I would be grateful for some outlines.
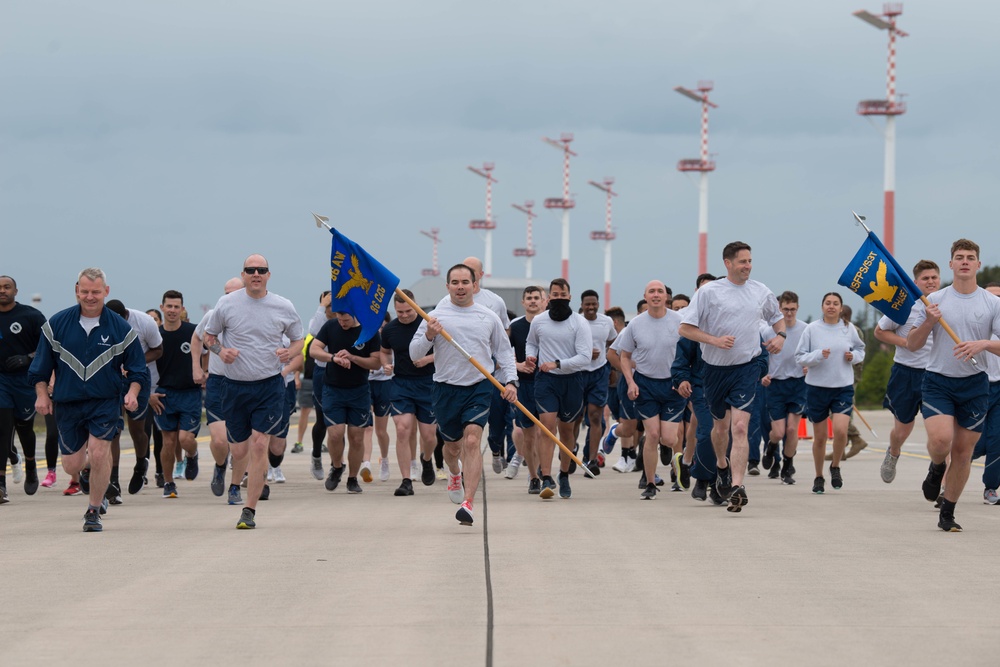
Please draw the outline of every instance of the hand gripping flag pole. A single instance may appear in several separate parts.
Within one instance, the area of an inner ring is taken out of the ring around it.
[[[852,211],[857,223],[863,227],[868,235],[858,252],[842,274],[837,282],[860,296],[868,303],[898,324],[905,323],[918,297],[928,307],[930,303],[873,232],[865,224],[866,217]],[[957,345],[963,342],[942,317],[938,322]],[[970,360],[978,369],[978,363],[973,356]],[[870,280],[873,270],[875,280]]]
[[[361,274],[361,280],[368,280],[372,283],[391,283],[396,296],[410,305],[424,320],[429,321],[430,317],[419,305],[398,288],[398,279],[358,246],[335,230],[329,223],[327,217],[313,214],[318,228],[324,227],[334,235],[335,245],[331,255],[332,271],[337,269],[337,240],[353,249],[351,280],[359,280],[357,276]],[[349,312],[361,322],[362,316],[376,323],[376,332],[388,305],[388,298],[369,302],[367,295],[358,314],[354,309],[358,304],[346,301],[337,306],[337,296],[344,288],[337,291],[335,279],[332,291],[333,297],[331,307],[334,311],[339,307],[345,312]],[[594,478],[595,476],[582,461],[518,401],[514,401],[514,405],[536,425],[551,440],[576,463],[587,476]],[[446,330],[442,329],[441,335],[487,379],[500,391],[504,392],[504,386],[477,360],[456,342]],[[381,275],[371,278],[369,273],[358,267],[366,261],[382,269],[387,276]],[[362,339],[367,340],[372,334],[365,338],[365,323],[362,322]],[[340,261],[346,261],[347,253],[342,250]],[[353,257],[358,257],[357,261],[353,261]]]

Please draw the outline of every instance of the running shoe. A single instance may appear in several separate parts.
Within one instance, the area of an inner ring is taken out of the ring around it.
[[[576,460],[572,459],[571,458],[568,469],[568,474],[574,474],[577,469],[577,465]],[[575,457],[579,451],[579,445],[575,444],[572,451]]]
[[[42,487],[48,488],[52,487],[55,483],[57,479],[56,469],[49,468],[44,479],[41,483]]]
[[[941,495],[941,483],[944,479],[945,463],[934,463],[933,460],[927,468],[927,477],[924,478],[924,482],[921,487],[928,502],[933,502],[937,500],[937,497]]]
[[[723,498],[728,498],[732,491],[732,471],[727,458],[727,466],[724,468],[717,468],[717,473],[716,486],[718,491]]]
[[[663,466],[670,466],[673,455],[670,448],[661,444],[658,446],[660,461]]]
[[[947,506],[944,504],[940,510],[939,516],[938,527],[947,532],[962,532],[962,527],[955,521],[954,512],[954,504],[948,502]]]
[[[434,484],[436,480],[436,477],[432,461],[430,460],[423,460],[421,457],[421,481],[423,485],[430,486]]]
[[[646,484],[644,491],[640,495],[641,499],[648,500],[655,499],[657,491],[655,484]]]
[[[99,507],[99,514],[104,515],[108,513],[108,509],[109,505],[107,498],[103,498]]]
[[[774,443],[769,440],[765,446],[761,462],[763,468],[771,470],[774,466],[778,444]]]
[[[448,474],[448,484],[447,488],[449,499],[455,504],[461,504],[464,498],[464,491],[463,482],[461,474],[455,475]]]
[[[324,441],[321,445],[321,452],[324,453],[329,453],[328,447],[326,443]]]
[[[120,505],[124,503],[121,496],[121,490],[116,482],[111,482],[106,490],[105,499],[112,505]]]
[[[943,492],[942,492],[935,501],[934,506],[935,509],[940,509],[943,505],[944,499]]]
[[[361,463],[360,475],[362,479],[365,483],[370,483],[374,480],[371,470],[370,462],[366,461]]]
[[[896,474],[896,468],[899,457],[897,456],[893,456],[887,448],[884,459],[880,467],[880,475],[883,482],[888,484],[894,481]]]
[[[460,525],[469,526],[473,525],[474,518],[473,516],[472,505],[470,501],[467,500],[462,502],[456,513],[456,519],[459,521]]]
[[[675,480],[682,490],[687,490],[690,485],[690,465],[684,464],[682,454],[679,452],[673,456],[671,461],[673,472],[676,478]]]
[[[168,498],[173,499],[179,497],[176,488],[176,483],[172,482],[167,482],[169,483],[165,483],[163,490],[163,498],[166,499]]]
[[[993,505],[997,505],[1000,501],[1000,497],[995,489],[985,489],[983,494],[984,504]]]
[[[727,500],[720,494],[715,484],[709,483],[708,492],[709,490],[709,498],[713,505],[717,506],[721,506],[727,504]]]
[[[184,457],[182,459],[176,462],[173,474],[173,479],[181,479],[185,478],[185,473],[186,463]]]
[[[749,461],[747,469],[747,475],[752,476],[757,476],[761,475],[758,462],[753,461]]]
[[[144,458],[138,460],[134,466],[133,473],[128,485],[128,494],[134,495],[141,491],[145,484],[145,478],[148,468],[149,460]]]
[[[618,439],[616,434],[617,424],[612,425],[604,439],[602,448],[605,455],[609,454],[613,451]]]
[[[24,479],[24,473],[22,459],[18,457],[18,460],[11,464],[12,472],[12,479],[15,484],[21,484]]]
[[[274,475],[273,470],[274,470],[272,466],[268,465],[267,473],[265,479],[267,483],[274,483]]]
[[[533,495],[539,495],[541,491],[541,480],[537,477],[529,480],[528,490],[528,494]]]
[[[843,480],[840,468],[831,466],[830,468],[831,478],[831,487],[836,490],[842,489],[843,484]]]
[[[210,485],[211,490],[214,495],[218,497],[222,496],[225,490],[225,477],[226,469],[225,465],[214,465],[213,476]]]
[[[282,470],[281,470],[280,466],[274,468],[274,482],[278,484],[287,482]]]
[[[417,459],[413,459],[411,462],[411,469],[410,480],[415,479],[421,476],[422,472],[422,467]]]
[[[229,488],[228,497],[227,501],[229,505],[242,505],[243,503],[240,487],[238,485],[232,484]]]
[[[448,475],[443,468],[437,468],[435,473],[437,481],[438,480],[444,481],[448,479]]]
[[[326,479],[325,484],[325,488],[329,491],[334,491],[340,483],[344,472],[344,466],[339,467],[331,467],[329,474]]]
[[[606,464],[606,457],[603,451],[599,448],[597,455],[597,460],[599,467],[604,468]]]
[[[165,478],[163,472],[156,472],[154,478],[155,484],[157,488],[163,488],[165,482]]]
[[[98,509],[88,509],[84,516],[83,532],[101,532],[103,529],[102,523]]]
[[[770,467],[768,471],[767,479],[777,479],[780,477],[781,463],[776,457],[773,464]]]
[[[197,450],[194,456],[186,456],[185,459],[184,478],[190,481],[196,480],[199,472],[199,456]]]
[[[29,468],[25,470],[24,490],[27,495],[33,495],[36,493],[39,486],[39,481],[37,471],[35,468]]]
[[[546,476],[541,479],[541,488],[539,493],[540,499],[547,499],[552,498],[555,494],[556,483],[550,476]]]
[[[514,479],[517,477],[523,458],[520,454],[515,454],[511,459],[506,469],[505,474],[505,479]]]
[[[748,504],[748,498],[744,486],[741,485],[735,488],[729,498],[729,505],[726,510],[733,513],[738,513],[742,511],[742,508]]]
[[[825,491],[825,479],[822,477],[816,477],[814,480],[814,484],[812,490],[813,494],[823,494]]]
[[[64,496],[73,496],[81,494],[82,492],[81,488],[79,483],[71,480],[68,486],[63,493]]]
[[[390,476],[390,464],[388,458],[380,458],[379,463],[379,477],[380,481],[384,482],[388,480]]]
[[[348,477],[346,487],[347,493],[352,494],[359,494],[363,492],[362,488],[358,482],[356,477]]]
[[[404,478],[401,483],[399,487],[395,490],[394,495],[399,497],[406,496],[410,496],[414,495],[412,480]]]
[[[5,485],[0,485],[0,505],[5,504],[9,502],[9,497]]]
[[[600,467],[597,461],[591,460],[586,463],[586,467],[591,473],[595,477],[601,474]]]
[[[262,488],[259,498],[260,501],[265,501],[269,500],[270,493],[270,489],[269,484],[265,483]]]
[[[699,501],[705,501],[707,498],[708,482],[704,480],[696,480],[691,493],[692,498]]]
[[[311,471],[315,479],[321,481],[324,479],[324,472],[322,458],[320,457],[311,457]]]
[[[302,453],[304,450],[303,446],[301,442],[295,442],[289,453],[297,454],[298,453]]]
[[[249,508],[243,508],[240,518],[237,523],[236,528],[239,529],[253,529],[256,527],[255,520],[255,511]]]
[[[622,455],[619,459],[612,467],[616,472],[625,473],[633,472],[636,467],[636,459]]]
[[[564,473],[560,472],[558,478],[559,496],[563,499],[568,499],[571,497],[572,493],[569,480],[569,473]]]
[[[78,477],[80,488],[85,494],[89,494],[90,490],[89,478],[90,472],[90,468],[88,467],[81,470]]]
[[[499,474],[502,473],[507,464],[503,456],[498,453],[493,453],[492,467],[495,474]]]

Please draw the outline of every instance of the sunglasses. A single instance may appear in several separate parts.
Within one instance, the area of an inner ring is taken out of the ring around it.
[[[257,274],[264,275],[268,273],[269,271],[268,267],[244,267],[243,271],[249,275]]]

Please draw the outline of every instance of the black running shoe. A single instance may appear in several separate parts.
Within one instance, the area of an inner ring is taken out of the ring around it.
[[[962,532],[962,528],[955,520],[954,514],[955,504],[943,500],[941,510],[940,508],[938,527],[947,532]]]
[[[766,476],[770,479],[778,479],[780,476],[781,463],[776,460],[768,470],[768,475]]]
[[[843,477],[842,479],[840,468],[831,466],[830,468],[831,478],[831,485],[833,489],[838,490],[843,487]]]
[[[221,497],[225,491],[225,479],[226,469],[225,465],[214,465],[213,476],[210,485],[211,490],[215,496]]]
[[[644,490],[640,496],[642,500],[648,500],[655,499],[657,491],[655,484],[650,483],[646,485]]]
[[[760,471],[758,462],[754,461],[749,461],[747,469],[747,475],[752,476],[760,476]]]
[[[696,480],[691,493],[692,498],[699,501],[705,501],[707,498],[708,482],[704,480]]]
[[[768,441],[765,447],[761,461],[761,464],[764,468],[769,470],[773,468],[776,461],[777,443],[775,443]]]
[[[103,529],[101,518],[97,509],[88,509],[84,516],[83,532],[101,532]]]
[[[825,481],[823,477],[816,477],[814,480],[814,484],[812,490],[813,494],[823,494],[825,491]]]
[[[39,486],[39,481],[36,468],[26,468],[25,471],[24,490],[27,495],[33,495],[36,493]]]
[[[691,484],[691,478],[690,471],[691,465],[685,463],[681,460],[680,467],[680,473],[678,481],[679,484],[682,489],[690,488]]]
[[[723,498],[727,498],[732,492],[732,477],[731,464],[724,468],[717,468],[717,472],[716,487],[719,493]],[[727,465],[729,462],[727,458]]]
[[[559,473],[558,480],[559,497],[563,499],[569,499],[572,493],[569,480],[569,473]]]
[[[89,494],[90,490],[90,482],[89,478],[90,472],[90,468],[88,467],[81,470],[79,474],[79,482],[81,489],[85,494]]]
[[[344,466],[339,467],[332,467],[325,481],[325,488],[329,491],[334,491],[340,483],[344,472]]]
[[[359,494],[363,492],[361,487],[356,477],[348,477],[347,484],[347,492],[350,494]]]
[[[540,490],[539,495],[541,499],[547,499],[552,498],[555,494],[556,485],[554,480],[549,476],[545,476],[541,480]]]
[[[9,498],[7,490],[5,484],[0,484],[0,505],[5,504],[9,502]]]
[[[730,496],[727,511],[735,513],[741,512],[742,508],[748,504],[748,498],[744,486],[741,485],[735,488]]]
[[[187,480],[192,481],[196,479],[199,471],[198,456],[197,451],[193,457],[189,456],[186,457],[186,463],[184,475]]]
[[[934,508],[937,509],[941,509],[943,505],[944,499],[943,493],[939,495],[934,504]]]
[[[163,488],[165,481],[164,475],[161,471],[155,474],[154,480],[157,488]]]
[[[673,454],[671,449],[661,444],[658,447],[660,459],[661,464],[665,466],[670,466],[672,460]]]
[[[710,500],[714,505],[719,506],[726,504],[727,500],[720,494],[715,484],[710,483],[708,487],[709,497]]]
[[[422,471],[421,472],[421,481],[424,486],[430,486],[434,484],[436,480],[436,475],[434,469],[432,460],[424,460],[421,458]],[[412,485],[411,488],[411,494],[407,494],[412,496]]]
[[[394,496],[401,497],[406,496],[410,496],[414,495],[412,482],[409,478],[404,478],[401,483],[399,487],[394,491]]]
[[[120,488],[116,482],[111,482],[106,490],[105,499],[112,505],[119,505],[123,504]]]
[[[148,459],[143,458],[136,462],[133,473],[128,485],[128,494],[134,495],[141,491],[145,484],[145,478],[149,463]]]
[[[539,495],[541,491],[541,481],[538,477],[529,479],[528,494],[533,495]]]
[[[586,467],[596,478],[601,472],[599,463],[595,460],[591,460],[586,463]]]
[[[931,502],[935,502],[941,493],[941,487],[946,467],[946,463],[934,464],[932,461],[929,466],[928,473],[922,484],[922,489],[925,499]]]
[[[269,485],[265,483],[262,489],[259,499],[261,501],[265,501],[269,500],[270,492]]]

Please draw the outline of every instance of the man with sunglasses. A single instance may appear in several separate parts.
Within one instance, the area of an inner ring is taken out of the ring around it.
[[[283,367],[301,353],[304,340],[302,323],[291,301],[266,290],[270,275],[266,259],[262,255],[254,254],[245,259],[242,277],[245,287],[220,298],[206,326],[205,344],[212,354],[218,355],[225,364],[224,371],[226,379],[223,391],[223,408],[233,461],[249,458],[247,500],[237,524],[238,529],[255,529],[255,507],[263,489],[269,454],[269,436],[281,427],[285,380],[281,375]],[[227,347],[223,347],[218,339],[224,335]],[[290,342],[287,346],[282,342],[283,334]]]

